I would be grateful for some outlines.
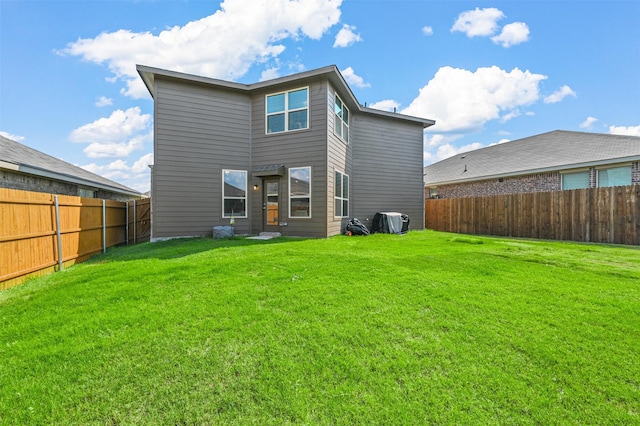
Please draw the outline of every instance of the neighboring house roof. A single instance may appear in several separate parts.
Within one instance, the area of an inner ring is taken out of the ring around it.
[[[0,168],[50,179],[77,184],[106,191],[133,196],[141,196],[138,191],[105,178],[78,167],[7,138],[0,136]]]
[[[252,84],[244,84],[206,77],[198,76],[140,65],[137,65],[137,70],[151,95],[155,98],[155,88],[154,81],[156,75],[164,77],[190,81],[195,83],[212,85],[224,88],[248,93],[289,83],[322,76],[327,78],[339,91],[342,95],[348,98],[343,100],[352,109],[356,109],[362,113],[395,119],[400,119],[420,123],[425,128],[435,124],[434,120],[421,118],[369,108],[361,106],[336,66],[333,65],[292,75],[264,81]]]
[[[632,161],[640,161],[640,137],[556,130],[546,133],[459,154],[425,167],[425,185],[429,186],[450,184],[562,170],[566,170]]]

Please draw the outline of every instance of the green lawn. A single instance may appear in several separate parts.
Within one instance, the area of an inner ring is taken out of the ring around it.
[[[640,424],[640,249],[627,247],[475,237],[424,231],[403,235],[341,236],[322,240],[278,239],[267,241],[196,239],[115,248],[87,262],[0,293],[0,424],[150,424],[321,424],[405,425],[444,424]]]

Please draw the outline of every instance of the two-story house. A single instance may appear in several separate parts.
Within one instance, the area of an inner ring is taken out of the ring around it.
[[[349,218],[357,217],[366,224],[380,211],[397,211],[409,215],[412,229],[424,229],[423,162],[423,129],[434,124],[433,120],[413,117],[364,107],[358,102],[337,68],[330,66],[253,84],[242,84],[138,65],[137,69],[154,100],[154,162],[151,185],[152,207],[152,240],[178,237],[211,235],[212,227],[234,224],[236,234],[257,234],[261,232],[279,232],[283,235],[317,237],[328,237],[342,232]]]

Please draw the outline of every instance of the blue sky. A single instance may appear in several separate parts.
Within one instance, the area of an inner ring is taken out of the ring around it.
[[[134,68],[139,64],[246,83],[250,83],[334,64],[341,70],[361,104],[437,120],[437,124],[425,131],[424,158],[426,165],[460,152],[558,129],[565,130],[640,135],[640,1],[514,1],[254,0],[201,1],[185,0],[30,0],[0,0],[0,133],[29,146],[141,191],[149,190],[149,164],[153,164],[153,104]]]

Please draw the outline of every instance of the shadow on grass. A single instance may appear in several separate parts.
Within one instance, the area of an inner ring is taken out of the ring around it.
[[[260,245],[267,246],[276,244],[291,243],[304,241],[310,238],[292,237],[280,237],[267,240],[253,240],[242,237],[235,237],[223,239],[215,239],[203,237],[201,238],[179,238],[165,241],[155,242],[148,242],[134,245],[113,247],[108,249],[106,253],[96,255],[89,259],[86,263],[105,263],[115,261],[126,261],[155,258],[162,260],[174,259],[212,250],[234,248],[238,247]]]

